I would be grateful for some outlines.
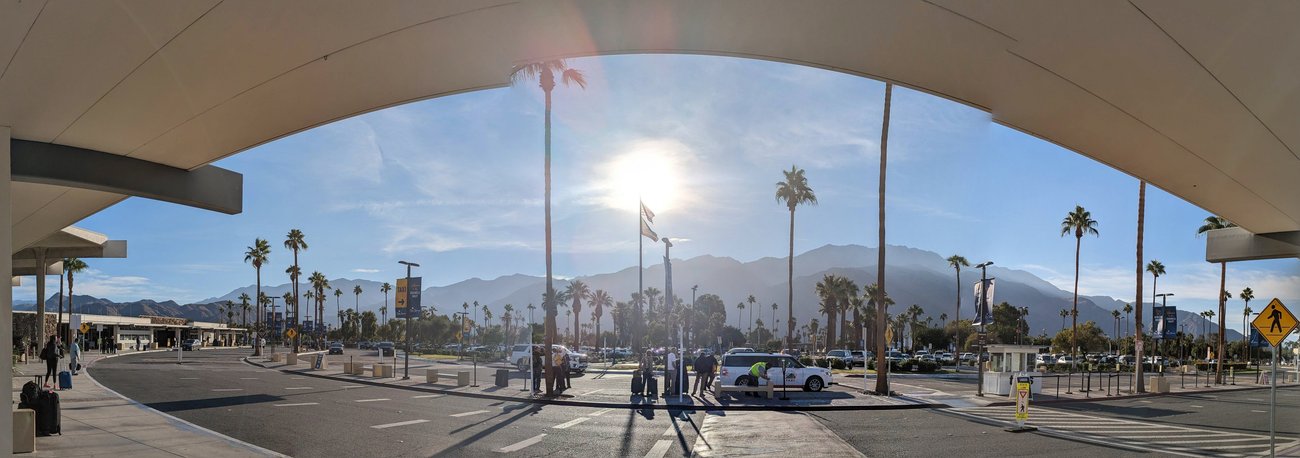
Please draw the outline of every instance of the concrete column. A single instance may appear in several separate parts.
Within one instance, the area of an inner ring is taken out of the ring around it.
[[[11,201],[11,155],[10,147],[11,129],[7,126],[0,126],[0,179],[3,183],[0,187],[0,255],[0,270],[1,278],[12,278],[12,253],[13,227]],[[1,354],[8,356],[13,353],[13,339],[12,288],[0,288],[0,344],[8,349]],[[13,454],[13,415],[0,415],[0,450],[8,454]],[[0,374],[12,374],[13,366],[12,358],[0,357]],[[4,376],[0,386],[0,392],[13,393],[13,376]]]
[[[36,294],[37,298],[36,315],[35,345],[39,348],[44,344],[45,336],[44,324],[45,322],[45,290],[46,248],[34,248],[37,268],[36,283]]]

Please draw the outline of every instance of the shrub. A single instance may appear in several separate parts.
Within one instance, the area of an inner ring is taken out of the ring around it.
[[[808,356],[802,356],[799,358],[799,362],[805,366],[811,366],[814,364],[812,358]]]
[[[907,359],[896,365],[894,370],[909,372],[913,371],[918,372],[929,373],[934,372],[940,369],[940,365],[936,362],[932,361],[925,361],[914,359]]]
[[[834,369],[838,369],[842,370],[847,368],[845,361],[840,359],[834,359],[830,361],[830,368]]]
[[[831,366],[830,365],[829,361],[825,358],[817,358],[814,363],[818,367],[824,368],[828,368]]]

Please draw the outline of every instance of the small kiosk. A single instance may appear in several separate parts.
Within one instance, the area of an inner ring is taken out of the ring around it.
[[[993,344],[987,347],[989,357],[983,382],[983,392],[992,395],[1010,396],[1014,391],[1014,385],[1017,377],[1035,377],[1034,383],[1030,387],[1031,394],[1037,395],[1041,392],[1041,377],[1044,373],[1036,371],[1035,362],[1040,347],[1032,345],[1015,345]]]

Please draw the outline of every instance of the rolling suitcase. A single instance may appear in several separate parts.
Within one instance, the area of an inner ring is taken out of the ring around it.
[[[643,395],[645,386],[644,379],[641,371],[633,371],[633,375],[631,385],[631,393],[637,395]]]
[[[647,396],[652,397],[657,397],[658,393],[658,386],[657,379],[651,376],[646,379],[646,386]]]
[[[54,434],[61,434],[61,415],[60,410],[59,397],[56,392],[43,390],[38,393],[35,407],[36,417],[36,433],[40,436],[48,436]]]
[[[61,371],[58,375],[58,382],[60,390],[65,390],[72,389],[72,377],[71,372],[67,371]]]

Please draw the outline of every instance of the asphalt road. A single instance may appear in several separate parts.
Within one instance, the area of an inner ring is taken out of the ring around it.
[[[503,449],[523,455],[600,456],[680,456],[694,442],[703,412],[689,414],[686,421],[665,410],[625,410],[545,406],[449,396],[428,397],[427,393],[399,389],[356,385],[310,377],[299,377],[251,366],[240,361],[241,351],[204,351],[185,354],[185,364],[177,364],[174,352],[131,355],[100,361],[90,369],[92,376],[107,387],[161,411],[240,440],[293,456],[460,456],[498,455]]]

